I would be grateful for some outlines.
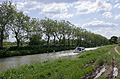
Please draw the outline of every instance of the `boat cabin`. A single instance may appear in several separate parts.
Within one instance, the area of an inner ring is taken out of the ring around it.
[[[85,48],[83,47],[76,47],[76,50],[75,48],[74,53],[81,53],[85,51]]]

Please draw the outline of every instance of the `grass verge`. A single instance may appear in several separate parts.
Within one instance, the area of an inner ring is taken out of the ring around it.
[[[20,67],[11,69],[8,70],[0,73],[0,79],[79,79],[89,73],[96,68],[94,67],[105,63],[107,64],[111,64],[111,60],[113,55],[114,55],[118,58],[119,56],[115,53],[113,49],[116,46],[112,45],[108,45],[110,46],[104,46],[96,50],[93,50],[87,51],[78,55],[77,58],[71,59],[72,58],[59,59],[51,61],[47,61],[43,63],[39,63],[28,65],[24,65]],[[108,52],[111,51],[110,55],[108,55]]]

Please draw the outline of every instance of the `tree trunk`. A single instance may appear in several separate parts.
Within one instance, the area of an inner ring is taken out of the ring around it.
[[[59,37],[57,33],[55,33],[58,40],[59,40],[59,44],[61,44],[61,38],[62,36]]]
[[[3,48],[3,36],[4,38],[3,30],[1,31],[0,40],[0,48]]]
[[[72,39],[72,45],[74,45],[74,39]]]
[[[79,42],[80,42],[78,38],[77,41],[77,46],[81,45],[80,44]]]
[[[54,36],[54,45],[57,43],[55,42],[56,40],[55,34]]]
[[[50,36],[48,36],[47,40],[47,44],[49,47]]]
[[[18,38],[17,40],[17,47],[21,46],[20,45],[20,42]]]
[[[15,36],[17,43],[17,47],[21,46],[20,45],[20,40],[18,38],[18,33],[16,32],[15,34],[17,35]]]
[[[59,39],[59,44],[61,44],[61,39]]]
[[[68,44],[70,47],[70,39],[68,37]]]
[[[65,35],[63,35],[63,43],[65,47]]]

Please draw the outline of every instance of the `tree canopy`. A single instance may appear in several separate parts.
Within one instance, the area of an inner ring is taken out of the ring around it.
[[[31,18],[23,13],[24,12],[17,11],[16,6],[11,4],[13,3],[12,2],[8,2],[6,1],[1,4],[0,5],[0,47],[3,47],[3,40],[8,36],[8,32],[11,31],[12,31],[13,35],[16,40],[16,43],[18,47],[19,47],[23,40],[25,43],[25,41],[29,42],[29,45],[48,45],[64,45],[64,46],[68,45],[68,46],[72,45],[89,47],[92,46],[97,46],[104,45],[108,44],[108,39],[100,35],[92,33],[88,31],[87,30],[80,27],[77,27],[73,24],[68,21],[62,20],[53,20],[49,18],[41,19],[41,20],[37,18]],[[116,37],[112,37],[110,41],[112,42],[110,43],[116,43],[117,38]],[[45,41],[47,43],[41,43],[41,41]]]

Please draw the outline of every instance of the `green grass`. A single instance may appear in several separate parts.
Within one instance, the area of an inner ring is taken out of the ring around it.
[[[0,79],[79,79],[83,76],[90,72],[96,67],[93,66],[99,65],[102,63],[104,63],[111,64],[106,62],[110,62],[113,54],[117,57],[120,57],[113,51],[114,45],[110,45],[112,46],[103,46],[103,47],[96,50],[87,51],[83,53],[78,55],[77,58],[72,59],[70,58],[60,59],[49,61],[43,63],[39,63],[28,65],[24,65],[20,67],[11,69],[8,70],[0,73]],[[109,51],[111,51],[111,55],[107,55],[108,50]],[[89,64],[87,67],[84,66],[87,64]],[[91,62],[94,62],[95,65],[92,65],[94,64]],[[92,63],[91,64],[88,63]]]

